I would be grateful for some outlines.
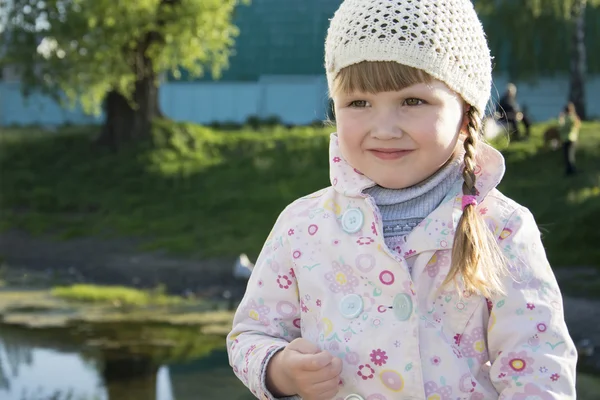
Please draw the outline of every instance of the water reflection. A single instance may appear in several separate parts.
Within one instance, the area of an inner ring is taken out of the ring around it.
[[[125,400],[133,399],[147,400],[186,400],[222,398],[236,400],[250,400],[254,398],[237,380],[231,371],[224,349],[216,350],[201,358],[181,363],[155,364],[143,358],[117,357],[112,356],[106,361],[104,352],[83,349],[74,345],[69,346],[58,341],[39,344],[36,337],[32,338],[22,332],[0,327],[0,399],[7,400]]]

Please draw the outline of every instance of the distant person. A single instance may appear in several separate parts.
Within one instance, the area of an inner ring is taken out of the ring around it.
[[[525,127],[525,138],[529,140],[530,134],[530,127],[531,123],[525,114],[521,109],[516,97],[517,93],[517,87],[513,83],[509,83],[505,93],[499,101],[497,112],[499,116],[499,121],[505,124],[512,140],[520,140],[521,138],[519,124],[521,121]]]
[[[565,164],[566,174],[571,175],[576,174],[575,159],[576,145],[578,140],[579,132],[581,125],[581,121],[576,111],[575,106],[571,101],[565,108],[563,113],[559,116],[559,126],[560,136],[563,146]]]
[[[345,0],[331,19],[325,43],[325,64],[329,92],[334,101],[337,132],[331,135],[328,157],[331,186],[295,200],[280,213],[259,255],[227,338],[228,359],[237,377],[260,399],[288,398],[314,400],[468,399],[473,400],[574,399],[577,352],[564,321],[561,292],[546,256],[538,228],[531,212],[497,191],[506,166],[502,154],[481,140],[481,120],[490,96],[492,80],[491,57],[484,32],[471,0]]]

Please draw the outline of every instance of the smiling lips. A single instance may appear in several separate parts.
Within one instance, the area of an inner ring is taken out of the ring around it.
[[[369,150],[374,156],[383,160],[394,160],[399,159],[407,155],[414,150],[396,149],[377,148],[375,149],[371,149]]]

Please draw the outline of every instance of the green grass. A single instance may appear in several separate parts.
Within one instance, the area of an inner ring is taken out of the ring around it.
[[[504,179],[500,186],[501,191],[533,212],[542,233],[547,254],[553,265],[562,266],[600,266],[600,231],[597,227],[600,217],[600,122],[584,123],[581,130],[576,159],[580,173],[571,177],[565,176],[562,149],[555,150],[543,149],[542,142],[543,132],[551,123],[534,126],[532,139],[527,142],[516,142],[501,146],[506,159],[507,171]]]
[[[2,187],[0,228],[22,228],[36,234],[50,234],[63,239],[83,235],[114,236],[134,236],[144,239],[144,249],[161,249],[190,256],[234,256],[242,252],[256,256],[279,212],[292,200],[328,185],[328,134],[333,128],[300,127],[289,129],[274,127],[261,129],[217,130],[196,125],[160,122],[153,131],[153,144],[126,148],[115,154],[95,147],[90,142],[98,127],[68,127],[54,134],[33,129],[4,130],[0,135],[0,175]],[[542,228],[550,260],[557,265],[600,265],[600,232],[591,223],[600,219],[600,123],[587,123],[583,126],[577,164],[584,172],[572,178],[564,177],[561,153],[541,149],[541,135],[545,125],[534,126],[532,141],[513,143],[503,148],[507,161],[507,174],[501,186],[503,192],[532,210]]]
[[[153,135],[155,145],[124,149],[117,154],[93,148],[91,138],[97,128],[71,128],[63,134],[52,134],[41,132],[6,132],[0,136],[1,143],[0,166],[3,190],[0,206],[3,227],[18,227],[34,233],[50,233],[66,239],[80,235],[94,234],[103,236],[128,235],[145,238],[145,249],[165,249],[171,252],[203,256],[236,255],[242,252],[256,254],[282,208],[297,197],[327,185],[327,135],[325,129],[276,127],[262,130],[217,131],[191,124],[162,124],[157,126]]]
[[[55,297],[73,301],[96,303],[108,303],[123,306],[173,305],[180,304],[185,300],[182,297],[165,295],[164,290],[158,289],[154,291],[144,290],[139,290],[127,287],[117,286],[104,286],[81,284],[70,286],[58,287],[51,289],[51,295]]]

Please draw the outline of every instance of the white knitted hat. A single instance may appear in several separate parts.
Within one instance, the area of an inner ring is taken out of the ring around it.
[[[365,61],[392,61],[423,70],[435,78],[444,82],[483,114],[491,92],[491,58],[484,31],[470,0],[345,0],[332,18],[325,43],[325,64],[329,89],[340,70],[350,65]]]

